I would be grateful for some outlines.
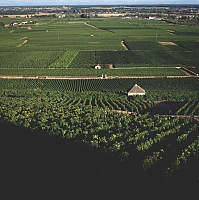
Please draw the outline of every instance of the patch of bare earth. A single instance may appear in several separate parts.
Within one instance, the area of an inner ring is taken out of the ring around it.
[[[23,40],[29,38],[26,36],[24,37],[19,39],[19,40]]]
[[[20,47],[24,44],[28,42],[28,40],[25,40],[20,44],[15,47]]]
[[[178,46],[176,43],[172,42],[159,42],[160,44],[165,45],[171,45]]]
[[[97,28],[97,27],[90,24],[86,22],[84,24],[93,28]]]
[[[124,50],[129,50],[124,41],[121,41],[121,45],[126,49]]]
[[[187,76],[191,76],[192,75],[185,70],[181,69],[179,70],[183,71]]]
[[[175,34],[175,31],[173,30],[166,30],[171,34]]]

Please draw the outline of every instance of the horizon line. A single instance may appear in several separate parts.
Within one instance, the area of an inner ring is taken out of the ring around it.
[[[181,3],[183,4],[177,3],[167,3],[169,4],[165,3],[141,3],[137,4],[135,3],[133,4],[37,4],[33,5],[35,4],[19,5],[4,5],[0,6],[1,7],[13,7],[17,6],[15,7],[32,6],[36,6],[34,7],[39,6],[69,6],[67,7],[74,6],[175,6],[173,5],[180,6],[187,6],[189,5],[194,6],[192,5],[197,6],[199,6],[199,4],[189,3]]]

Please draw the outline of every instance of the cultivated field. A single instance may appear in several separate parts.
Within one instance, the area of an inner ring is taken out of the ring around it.
[[[35,76],[37,73],[37,69],[62,68],[66,69],[77,68],[94,69],[95,65],[100,64],[102,68],[114,68],[153,67],[194,67],[198,68],[198,54],[199,48],[198,35],[198,28],[179,26],[168,24],[164,21],[160,22],[146,20],[126,19],[119,18],[115,19],[69,20],[71,19],[40,19],[32,19],[35,24],[20,25],[16,25],[9,28],[1,28],[0,59],[1,59],[0,68],[10,68],[14,69],[27,68],[35,69]],[[126,69],[130,74],[132,69]],[[6,71],[0,71],[1,75]],[[113,73],[120,75],[120,72]]]
[[[65,184],[69,180],[70,184],[65,188],[81,188],[84,193],[89,187],[94,195],[99,194],[103,195],[103,191],[116,194],[116,190],[128,195],[134,190],[142,189],[152,194],[159,192],[170,198],[175,194],[182,196],[192,194],[196,194],[199,190],[198,156],[199,148],[199,44],[199,32],[197,27],[180,26],[168,23],[164,21],[112,18],[91,19],[43,18],[30,19],[35,23],[0,28],[0,127],[3,132],[1,136],[3,143],[1,151],[8,153],[3,158],[4,168],[17,165],[16,172],[23,175],[25,169],[31,171],[36,168],[35,181],[47,169],[48,177],[56,171],[60,172]],[[127,96],[128,92],[136,83],[146,91],[145,96]],[[13,19],[1,18],[6,23],[11,23]],[[61,185],[56,176],[55,180],[56,184]],[[51,183],[46,180],[42,181],[47,185]],[[94,69],[99,64],[102,69]]]

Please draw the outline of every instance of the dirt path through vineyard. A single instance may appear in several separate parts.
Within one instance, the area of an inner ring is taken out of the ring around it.
[[[159,77],[155,76],[120,76],[112,77],[114,76],[103,78],[100,76],[23,76],[7,75],[0,75],[0,79],[104,79],[125,78],[136,78],[134,79],[143,78],[189,78],[189,76],[157,76]],[[193,76],[198,78],[199,78],[199,76]]]
[[[190,117],[190,115],[179,115],[171,114],[173,115],[167,114],[163,115],[159,114],[159,116],[168,116],[172,118],[178,117],[183,118],[185,119]],[[111,113],[115,113],[126,114],[131,114],[134,112],[119,110],[110,110]],[[199,115],[193,115],[194,119],[199,121]],[[149,116],[154,116],[152,115],[151,115]]]

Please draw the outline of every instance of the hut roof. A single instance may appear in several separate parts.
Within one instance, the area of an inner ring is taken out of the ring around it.
[[[144,89],[143,90],[140,86],[139,87],[136,83],[130,90],[128,93],[128,97],[130,95],[145,95],[145,93],[146,93]]]

